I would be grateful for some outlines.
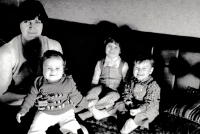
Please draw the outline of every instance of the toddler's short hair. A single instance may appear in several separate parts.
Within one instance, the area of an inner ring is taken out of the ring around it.
[[[136,57],[134,60],[133,65],[135,65],[137,63],[141,63],[145,61],[150,61],[151,66],[154,67],[155,66],[155,62],[153,56],[149,54],[150,55],[146,54],[142,54],[137,56]]]
[[[108,36],[107,37],[104,41],[104,44],[107,45],[109,43],[113,43],[119,46],[121,50],[120,41],[120,37],[116,34],[111,34]]]
[[[42,61],[42,66],[45,61],[46,60],[53,57],[60,57],[64,62],[63,54],[57,51],[53,50],[48,50],[43,54]]]

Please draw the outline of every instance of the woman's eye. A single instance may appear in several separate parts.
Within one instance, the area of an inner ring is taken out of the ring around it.
[[[41,21],[37,20],[36,23],[38,24],[43,23]]]
[[[116,51],[118,48],[119,47],[115,47]]]

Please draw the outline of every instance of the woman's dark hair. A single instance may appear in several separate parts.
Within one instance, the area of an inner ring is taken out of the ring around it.
[[[48,19],[48,17],[44,8],[41,2],[40,2],[36,0],[26,0],[20,4],[18,8],[18,13],[17,20],[19,25],[22,21],[27,20],[31,20],[38,16],[38,19],[42,21],[42,23],[45,23]]]

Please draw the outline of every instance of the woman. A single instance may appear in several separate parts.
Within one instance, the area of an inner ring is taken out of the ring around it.
[[[0,47],[0,81],[1,79],[0,86],[0,100],[1,110],[0,114],[5,117],[5,116],[9,118],[1,124],[1,128],[6,129],[5,133],[12,133],[10,131],[17,133],[19,129],[19,134],[22,134],[21,130],[27,131],[26,125],[29,126],[30,124],[26,122],[22,125],[23,129],[20,129],[16,121],[15,116],[27,93],[29,92],[30,86],[32,84],[35,77],[40,74],[40,68],[38,63],[43,54],[47,50],[56,50],[62,53],[62,49],[60,43],[47,37],[42,35],[44,25],[48,19],[47,15],[42,4],[38,1],[32,0],[28,0],[21,3],[18,9],[19,9],[18,21],[21,33],[21,34],[15,37],[9,42]],[[31,121],[32,121],[28,116],[27,118]]]

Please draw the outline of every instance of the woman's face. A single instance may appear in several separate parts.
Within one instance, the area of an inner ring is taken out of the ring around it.
[[[31,20],[25,20],[20,23],[20,28],[22,35],[22,39],[25,41],[29,41],[38,37],[41,35],[43,28],[43,24],[38,18],[37,16],[35,19]]]
[[[118,57],[121,51],[120,47],[119,46],[119,45],[114,44],[116,43],[108,43],[106,46],[106,55],[110,58],[112,59]]]

